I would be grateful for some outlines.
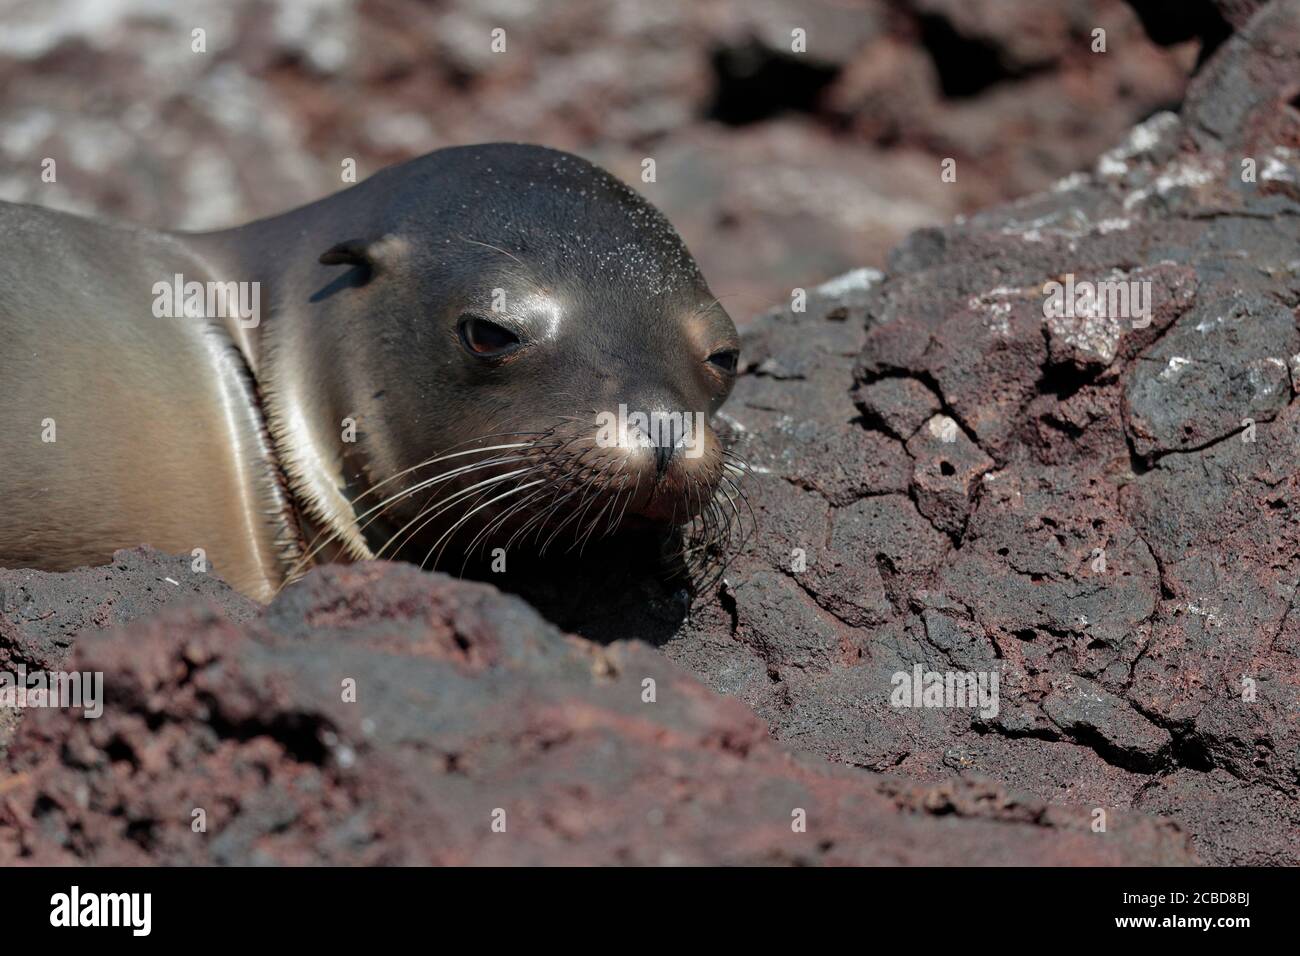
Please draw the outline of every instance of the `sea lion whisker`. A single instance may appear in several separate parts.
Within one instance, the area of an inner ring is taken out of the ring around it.
[[[458,234],[458,238],[467,243],[487,248],[497,252],[511,259],[520,265],[526,267],[522,260],[508,251],[493,244],[470,238]]]
[[[465,568],[473,554],[476,544],[482,543],[479,547],[486,547],[489,538],[496,530],[504,525],[507,521],[539,496],[545,494],[547,489],[540,489],[521,501],[512,503],[501,515],[487,523],[471,541],[465,550],[465,557],[459,573],[463,576]]]
[[[584,514],[591,506],[602,498],[606,498],[605,506],[598,511],[584,533],[580,534],[575,543],[578,547],[580,557],[584,551],[586,541],[599,522],[601,517],[613,501],[606,493],[609,484],[612,479],[608,473],[614,461],[610,460],[595,479],[590,502],[584,509]],[[619,470],[626,467],[626,459],[619,463]]]
[[[470,454],[515,448],[529,448],[534,446],[535,442],[522,442],[472,448],[452,453],[445,450],[437,455],[400,471],[378,482],[351,500],[353,505],[378,491],[378,489],[415,471],[446,460]],[[546,432],[516,432],[479,436],[449,447],[456,448],[471,441],[478,441],[492,437],[516,437],[524,435],[535,435],[545,438]]]
[[[606,457],[599,473],[596,472],[595,467],[588,465],[582,473],[591,477],[584,477],[581,496],[572,513],[561,522],[554,530],[543,547],[543,553],[559,532],[572,521],[576,519],[579,523],[591,505],[599,496],[599,483],[605,472],[613,463],[613,459]],[[572,551],[572,546],[565,550]]]
[[[540,507],[535,509],[533,514],[515,530],[505,544],[506,549],[512,548],[516,539],[526,540],[527,531],[535,525],[540,532],[548,515],[552,513],[559,504],[551,503],[545,503]],[[553,502],[557,497],[557,491],[551,486],[544,491],[550,494]]]
[[[508,551],[515,546],[515,541],[519,539],[526,531],[542,514],[542,509],[534,509],[532,514],[512,532],[510,537],[506,538],[506,543],[501,546]],[[536,494],[550,494],[554,497],[554,489],[546,488]],[[530,496],[528,501],[532,501],[533,498],[538,496]]]
[[[438,556],[435,562],[435,568],[441,560],[442,553],[454,532],[473,516],[484,508],[505,498],[545,482],[545,477],[531,482],[511,488],[499,495],[478,505],[455,522],[430,549],[421,565],[422,568],[434,550],[438,548]]]
[[[549,527],[545,525],[538,526],[537,539],[539,546],[539,557],[544,557],[551,544],[562,529],[577,513],[575,508],[568,518],[563,519],[560,525],[551,529],[551,533],[543,542],[541,536]],[[552,509],[552,515],[569,502],[573,497],[580,496],[583,490],[580,486],[575,486],[567,491]],[[583,499],[579,497],[579,506]]]
[[[434,485],[442,483],[469,472],[491,467],[510,462],[522,462],[529,459],[529,455],[499,455],[484,462],[475,462],[422,479],[415,484],[403,489],[356,516],[357,520],[363,519],[373,511],[393,504]],[[533,447],[527,444],[522,447]]]
[[[744,503],[749,516],[749,525],[745,524],[743,517],[737,517],[740,528],[744,533],[740,544],[736,550],[743,549],[748,542],[750,537],[757,531],[758,520],[748,496],[742,485],[723,475],[720,484],[731,488],[739,499]]]
[[[394,504],[434,484],[481,468],[498,466],[516,460],[526,460],[520,456],[500,456],[485,462],[479,462],[461,467],[421,481],[414,486],[387,498],[356,517],[355,521],[370,517],[365,523],[356,525],[358,531],[363,532],[378,519]],[[305,567],[315,555],[337,538],[340,532],[336,530],[317,543],[320,536],[313,540],[308,550],[300,560],[299,567]]]
[[[532,466],[499,475],[495,475],[455,492],[446,498],[434,499],[404,526],[392,535],[382,548],[375,554],[378,558],[394,540],[405,532],[427,515],[424,521],[413,529],[395,550],[399,551],[432,520],[467,497],[480,490],[489,489],[494,485],[534,470],[538,466]]]
[[[375,511],[382,508],[403,497],[416,493],[428,484],[426,480],[400,492],[360,514],[355,514],[355,506],[357,502],[375,492],[379,487],[415,470],[435,463],[469,454],[512,448],[531,448],[533,443],[511,443],[479,449],[472,449],[465,452],[436,456],[380,482],[369,490],[351,500],[350,504],[354,507],[354,522],[360,521]],[[309,546],[312,550],[306,557],[307,561],[317,553],[319,549],[337,537],[340,532],[336,531],[317,547],[312,548],[320,536],[313,540]],[[470,467],[480,467],[487,463],[478,463]],[[435,480],[440,480],[439,476],[435,476]]]
[[[627,476],[624,470],[620,475],[621,482],[624,487],[620,488],[618,495],[622,495],[627,490],[627,496],[623,503],[623,507],[616,518],[610,524],[602,537],[607,537],[615,532],[621,525],[626,515],[627,509],[635,497],[635,487],[639,485],[639,475],[637,481],[637,485],[632,489],[626,489],[626,483]]]
[[[612,479],[606,478],[603,482],[599,493],[607,499],[605,505],[592,519],[586,531],[578,540],[580,557],[585,551],[585,547],[592,534],[599,525],[601,519],[604,515],[617,501],[617,495],[610,496],[605,493]],[[620,470],[626,466],[626,461],[620,466]]]
[[[442,483],[469,472],[519,461],[530,460],[524,455],[505,455],[466,465],[423,479],[410,487],[394,494],[357,516],[357,520],[370,516],[373,512],[388,508],[399,501],[412,496],[436,484]],[[383,514],[381,512],[362,525],[362,530]]]

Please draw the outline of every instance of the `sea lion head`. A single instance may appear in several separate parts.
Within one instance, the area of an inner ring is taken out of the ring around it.
[[[737,331],[670,222],[640,195],[595,165],[572,155],[534,146],[495,144],[445,150],[379,174],[364,184],[375,209],[368,232],[321,250],[323,268],[351,267],[340,287],[322,298],[319,348],[345,341],[328,365],[339,370],[330,404],[357,423],[356,441],[340,446],[343,478],[357,523],[372,554],[409,556],[433,567],[445,556],[532,540],[576,542],[626,525],[690,526],[715,542],[737,517],[737,466],[720,444],[711,420],[733,388],[740,358]],[[339,273],[322,277],[340,286]]]

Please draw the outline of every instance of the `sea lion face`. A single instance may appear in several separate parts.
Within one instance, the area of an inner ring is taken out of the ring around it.
[[[460,208],[439,203],[425,215],[407,215],[364,252],[372,275],[356,292],[366,298],[374,343],[362,381],[386,383],[379,394],[353,396],[372,440],[359,442],[355,473],[392,503],[366,532],[375,552],[386,555],[411,552],[436,566],[440,556],[527,539],[574,541],[629,525],[677,526],[692,521],[709,536],[732,523],[736,474],[712,427],[711,419],[733,388],[740,348],[734,324],[709,290],[689,253],[664,217],[620,182],[581,160],[546,150],[516,147],[457,179],[468,200]]]

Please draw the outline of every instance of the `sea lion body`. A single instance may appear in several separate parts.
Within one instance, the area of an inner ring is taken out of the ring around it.
[[[182,239],[146,230],[98,223],[31,206],[0,204],[0,417],[0,563],[10,566],[61,569],[106,562],[115,548],[146,542],[173,553],[202,548],[239,589],[264,597],[281,577],[282,553],[274,542],[287,532],[283,517],[289,505],[276,475],[250,379],[229,332],[219,320],[164,320],[152,316],[150,288],[163,277],[181,274],[203,281],[210,277],[200,257]]]
[[[115,548],[142,544],[203,556],[238,589],[264,600],[306,563],[327,558],[442,554],[454,536],[481,530],[461,546],[507,532],[540,530],[569,514],[573,527],[594,532],[597,510],[610,528],[617,513],[670,524],[700,513],[723,478],[722,454],[710,429],[703,429],[694,459],[620,437],[620,449],[598,448],[585,421],[623,405],[710,416],[727,396],[734,373],[735,331],[667,220],[623,184],[577,157],[537,147],[497,144],[444,150],[381,172],[355,187],[288,213],[219,233],[181,234],[104,224],[33,207],[0,204],[0,514],[0,565],[60,569],[106,561]],[[255,290],[256,316],[231,308],[179,314],[178,291],[190,284]],[[692,447],[679,433],[667,445]]]

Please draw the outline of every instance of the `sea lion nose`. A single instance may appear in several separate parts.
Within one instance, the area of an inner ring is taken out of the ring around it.
[[[696,420],[702,417],[688,412],[673,412],[653,416],[648,423],[637,423],[638,443],[650,453],[649,457],[654,459],[655,481],[662,480],[674,460],[681,457],[694,458],[698,455],[695,444],[702,441],[702,421]]]
[[[636,432],[637,444],[649,451],[653,457],[657,479],[664,476],[677,452],[692,438],[691,432],[692,420],[689,412],[669,412],[659,408],[648,415],[634,418],[633,423]]]

